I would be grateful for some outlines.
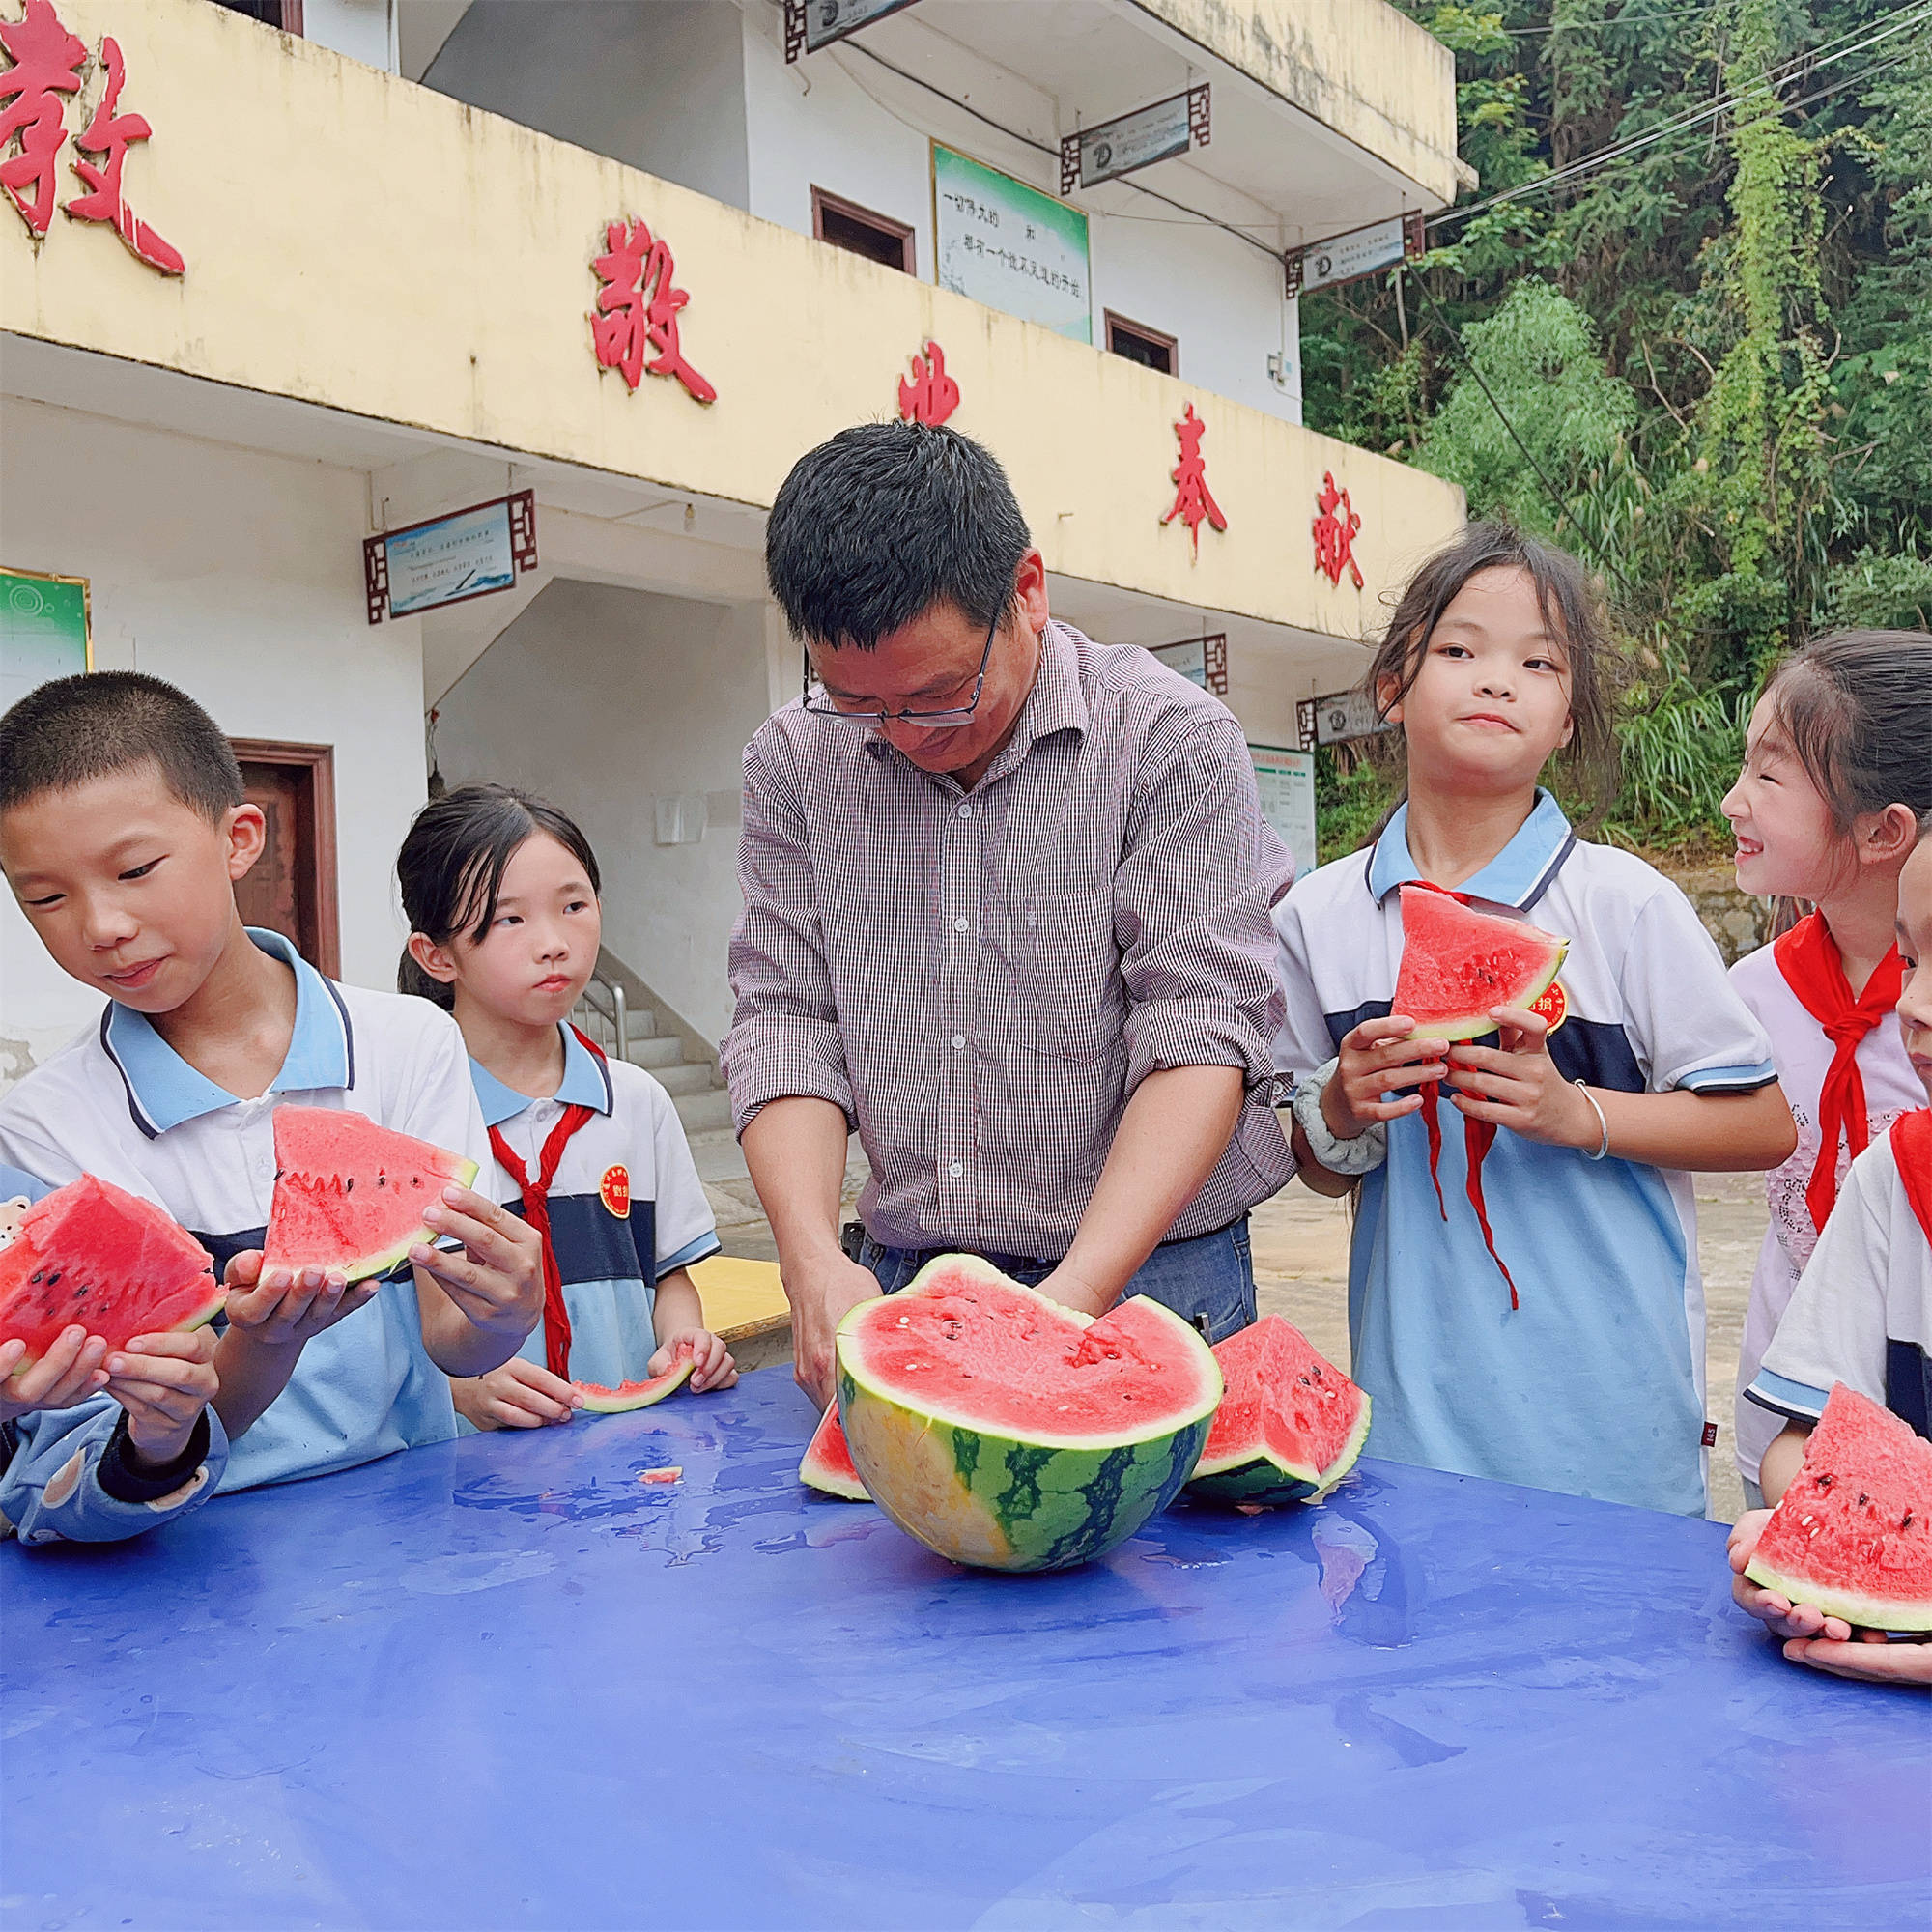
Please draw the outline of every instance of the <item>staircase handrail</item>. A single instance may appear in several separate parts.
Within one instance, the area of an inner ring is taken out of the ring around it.
[[[611,1026],[616,1059],[622,1061],[629,1060],[628,1002],[624,987],[594,969],[581,998]]]

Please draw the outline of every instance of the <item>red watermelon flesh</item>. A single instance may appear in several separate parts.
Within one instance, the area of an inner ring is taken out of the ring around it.
[[[1401,887],[1404,949],[1391,1009],[1415,1020],[1415,1037],[1456,1040],[1476,1038],[1496,1031],[1490,1012],[1498,1006],[1528,1007],[1553,982],[1561,967],[1570,943],[1528,923],[1476,911],[1446,892],[1424,884]]]
[[[212,1275],[212,1257],[157,1206],[97,1178],[85,1175],[27,1208],[13,1238],[0,1252],[0,1340],[23,1339],[29,1347],[16,1374],[43,1356],[67,1326],[77,1323],[118,1350],[135,1336],[199,1327],[219,1312],[224,1296]]]
[[[835,1401],[827,1407],[800,1463],[799,1475],[800,1483],[832,1496],[853,1501],[870,1501],[869,1493],[850,1456]]]
[[[278,1107],[273,1117],[277,1172],[265,1241],[264,1267],[322,1267],[354,1281],[384,1273],[407,1258],[412,1246],[435,1240],[422,1216],[450,1181],[469,1187],[477,1173],[475,1162],[378,1124],[353,1110],[290,1106]]]
[[[1318,1499],[1334,1488],[1357,1461],[1369,1431],[1371,1399],[1344,1374],[1324,1359],[1292,1323],[1271,1314],[1214,1347],[1227,1387],[1188,1490],[1191,1495],[1233,1504],[1270,1504]]]
[[[1763,1587],[1860,1627],[1899,1632],[1932,1632],[1932,1446],[1898,1416],[1839,1382],[1807,1441],[1804,1463],[1764,1529],[1745,1574]]]
[[[654,1405],[682,1385],[692,1374],[694,1364],[690,1355],[681,1355],[665,1374],[643,1381],[626,1381],[614,1388],[582,1381],[574,1381],[571,1386],[583,1396],[582,1409],[590,1413],[617,1413],[633,1411]]]

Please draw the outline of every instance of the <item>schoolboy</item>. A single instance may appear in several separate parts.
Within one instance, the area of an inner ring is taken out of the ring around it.
[[[120,1540],[156,1526],[206,1501],[220,1480],[229,1455],[226,1435],[207,1406],[215,1390],[213,1331],[136,1337],[128,1350],[109,1353],[105,1342],[75,1323],[28,1368],[19,1369],[26,1344],[0,1340],[0,1537],[15,1533],[23,1543]],[[0,1249],[10,1244],[28,1207],[50,1190],[35,1178],[0,1163]]]
[[[224,1491],[319,1474],[456,1434],[447,1377],[482,1374],[510,1357],[536,1322],[543,1297],[536,1233],[482,1196],[451,1186],[425,1218],[456,1250],[415,1247],[411,1278],[350,1286],[319,1269],[264,1270],[260,1252],[274,1178],[272,1111],[280,1101],[341,1107],[486,1163],[490,1151],[455,1023],[422,1003],[327,981],[279,935],[242,926],[232,890],[264,849],[265,815],[246,802],[232,751],[212,718],[175,687],[137,672],[103,672],[43,684],[0,719],[0,868],[56,964],[109,1001],[99,1020],[0,1100],[0,1156],[55,1182],[88,1171],[156,1200],[213,1253],[230,1292],[216,1358],[216,1412],[233,1445]]]
[[[1932,1108],[1905,1114],[1856,1158],[1747,1396],[1786,1422],[1763,1456],[1761,1481],[1766,1502],[1775,1506],[1802,1466],[1806,1438],[1836,1381],[1886,1405],[1925,1437],[1932,1388]],[[1890,1642],[1754,1584],[1743,1574],[1770,1514],[1757,1510],[1740,1519],[1730,1540],[1735,1598],[1783,1639],[1786,1658],[1846,1677],[1932,1685],[1932,1641]],[[1906,1055],[1932,1103],[1932,838],[1922,824],[1918,844],[1899,874],[1897,943],[1903,970],[1896,1012]]]

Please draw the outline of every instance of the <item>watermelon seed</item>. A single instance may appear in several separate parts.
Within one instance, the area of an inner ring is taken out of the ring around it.
[[[1908,1511],[1900,1521],[1899,1528],[1903,1530],[1908,1528],[1914,1520],[1914,1512]]]
[[[345,1192],[352,1191],[355,1184],[355,1179],[353,1176],[347,1178],[344,1182],[344,1188]]]
[[[1857,1498],[1859,1506],[1864,1506],[1868,1504],[1869,1498],[1866,1493],[1861,1492]]]

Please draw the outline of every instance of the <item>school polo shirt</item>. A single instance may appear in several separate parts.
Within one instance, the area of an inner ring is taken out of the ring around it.
[[[1691,1515],[1705,1509],[1703,1299],[1690,1177],[1610,1157],[1601,1161],[1500,1130],[1481,1173],[1496,1247],[1520,1290],[1516,1311],[1467,1199],[1463,1120],[1442,1093],[1439,1208],[1419,1113],[1391,1122],[1386,1163],[1364,1178],[1351,1247],[1350,1303],[1354,1378],[1374,1398],[1370,1454],[1490,1478]],[[1571,940],[1560,980],[1568,1014],[1548,1037],[1550,1057],[1564,1077],[1621,1092],[1748,1093],[1776,1079],[1768,1038],[1728,982],[1720,957],[1682,893],[1632,854],[1577,840],[1553,798],[1541,791],[1529,818],[1492,863],[1460,888],[1480,909],[1522,919]],[[1419,877],[1407,848],[1404,807],[1374,847],[1322,867],[1295,886],[1277,911],[1288,1009],[1276,1065],[1297,1079],[1315,1072],[1359,1021],[1389,1013],[1403,944],[1399,887]]]
[[[99,1021],[0,1098],[0,1157],[59,1183],[89,1172],[157,1202],[213,1253],[217,1275],[236,1253],[262,1245],[275,1173],[272,1114],[280,1102],[343,1108],[486,1164],[491,1156],[460,1034],[452,1018],[424,1000],[336,984],[313,970],[279,935],[250,928],[255,945],[291,966],[297,980],[297,1015],[288,1053],[267,1094],[245,1100],[227,1093],[182,1060],[142,1014],[111,1002]],[[230,1491],[344,1468],[457,1433],[448,1383],[423,1347],[415,1288],[407,1275],[384,1284],[373,1299],[305,1345],[287,1387],[235,1445],[221,1488]]]
[[[1811,1423],[1821,1415],[1833,1384],[1838,1380],[1890,1408],[1923,1436],[1931,1435],[1932,1358],[1932,1246],[1912,1211],[1889,1131],[1855,1159],[1830,1217],[1747,1394],[1777,1427],[1789,1419]]]
[[[507,1087],[473,1060],[469,1069],[486,1122],[498,1130],[534,1179],[542,1149],[567,1106],[589,1107],[592,1116],[567,1142],[548,1195],[552,1238],[572,1328],[571,1378],[609,1386],[642,1378],[655,1348],[652,1314],[656,1281],[719,1250],[715,1223],[670,1096],[643,1068],[594,1055],[565,1027],[563,1079],[554,1097],[532,1099]],[[521,1211],[521,1191],[505,1168],[493,1161],[488,1186],[511,1211]],[[547,1361],[541,1321],[519,1352],[537,1366]]]

